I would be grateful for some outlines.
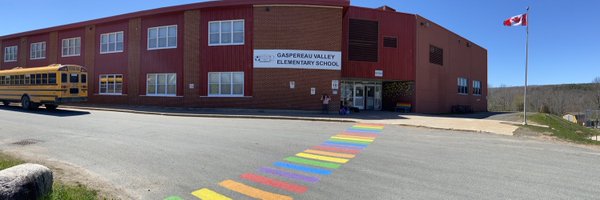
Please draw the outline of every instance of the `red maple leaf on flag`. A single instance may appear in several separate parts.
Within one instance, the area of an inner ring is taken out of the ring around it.
[[[512,18],[513,23],[519,23],[521,21],[521,17],[517,16],[517,17]]]

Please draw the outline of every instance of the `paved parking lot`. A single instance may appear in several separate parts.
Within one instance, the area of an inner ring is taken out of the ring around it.
[[[198,199],[192,193],[213,196],[219,194],[234,199],[250,199],[257,196],[262,197],[305,199],[593,199],[597,197],[596,188],[600,187],[600,175],[592,173],[600,163],[600,152],[580,148],[509,136],[445,131],[385,125],[381,131],[377,124],[366,124],[254,119],[225,119],[161,116],[99,111],[61,111],[54,113],[44,111],[24,112],[14,108],[1,108],[0,113],[0,150],[26,155],[38,155],[80,167],[121,189],[134,199],[162,199],[175,196],[185,199]],[[20,141],[32,141],[26,145],[13,144]],[[349,143],[348,138],[360,139]],[[342,153],[339,149],[349,150]]]

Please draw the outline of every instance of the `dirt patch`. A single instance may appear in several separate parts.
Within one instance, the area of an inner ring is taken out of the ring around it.
[[[84,185],[93,190],[98,191],[99,199],[120,200],[139,199],[134,197],[121,188],[117,188],[113,186],[101,176],[94,174],[87,170],[69,163],[59,161],[32,154],[25,154],[10,150],[8,151],[3,151],[2,153],[18,158],[26,162],[40,164],[49,167],[53,172],[55,181],[71,185],[77,185],[79,184]]]

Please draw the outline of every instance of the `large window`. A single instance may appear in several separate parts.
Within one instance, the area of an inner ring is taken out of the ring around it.
[[[460,76],[457,80],[458,88],[458,93],[461,94],[468,94],[468,80],[466,78],[462,78]]]
[[[5,47],[4,56],[4,62],[16,62],[17,60],[17,58],[18,46],[8,46],[10,47]]]
[[[430,63],[435,64],[442,65],[443,67],[443,49],[441,48],[435,47],[437,46],[430,45],[430,59],[429,57]]]
[[[123,82],[123,75],[121,74],[112,74],[108,75],[100,75],[99,78],[99,93],[103,95],[120,95],[122,94]]]
[[[176,96],[176,85],[177,87],[176,80],[176,74],[174,73],[163,73],[159,74],[147,74],[147,95],[150,96]]]
[[[124,46],[124,40],[123,36],[124,32],[113,32],[115,33],[111,33],[101,34],[100,39],[100,52],[101,54],[114,53],[123,52]]]
[[[244,96],[244,72],[211,72],[207,75],[209,76],[209,96]]]
[[[40,42],[36,43],[32,43],[30,46],[30,59],[32,60],[45,59],[46,57],[46,42]]]
[[[209,22],[209,46],[228,45],[244,45],[244,37],[245,33],[244,20],[229,20],[227,21],[213,21]]]
[[[75,38],[62,39],[62,57],[69,57],[76,56],[80,56],[81,48],[81,38],[79,37]]]
[[[148,31],[148,50],[162,49],[177,48],[177,25],[173,25],[169,26],[165,26],[149,28]]]
[[[482,95],[482,88],[481,81],[473,81],[473,95]]]

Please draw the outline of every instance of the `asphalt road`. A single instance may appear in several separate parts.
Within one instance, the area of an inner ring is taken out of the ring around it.
[[[401,127],[388,125],[374,141],[347,163],[343,164],[330,175],[318,175],[290,170],[283,170],[319,178],[320,182],[312,183],[283,178],[257,171],[264,167],[280,169],[273,164],[326,141],[332,136],[349,128],[355,124],[276,120],[224,119],[172,117],[97,111],[84,112],[72,111],[61,111],[54,113],[44,111],[24,112],[14,108],[0,108],[0,150],[5,150],[41,154],[45,157],[79,166],[99,175],[135,198],[144,199],[161,199],[175,195],[187,199],[197,199],[189,193],[202,188],[207,188],[235,199],[251,199],[246,196],[220,186],[220,181],[231,180],[267,191],[300,199],[597,199],[600,195],[600,152],[576,147],[523,138],[504,136]],[[298,194],[248,181],[239,177],[247,172],[308,187],[308,192]],[[23,146],[12,143],[28,139],[38,143]]]

